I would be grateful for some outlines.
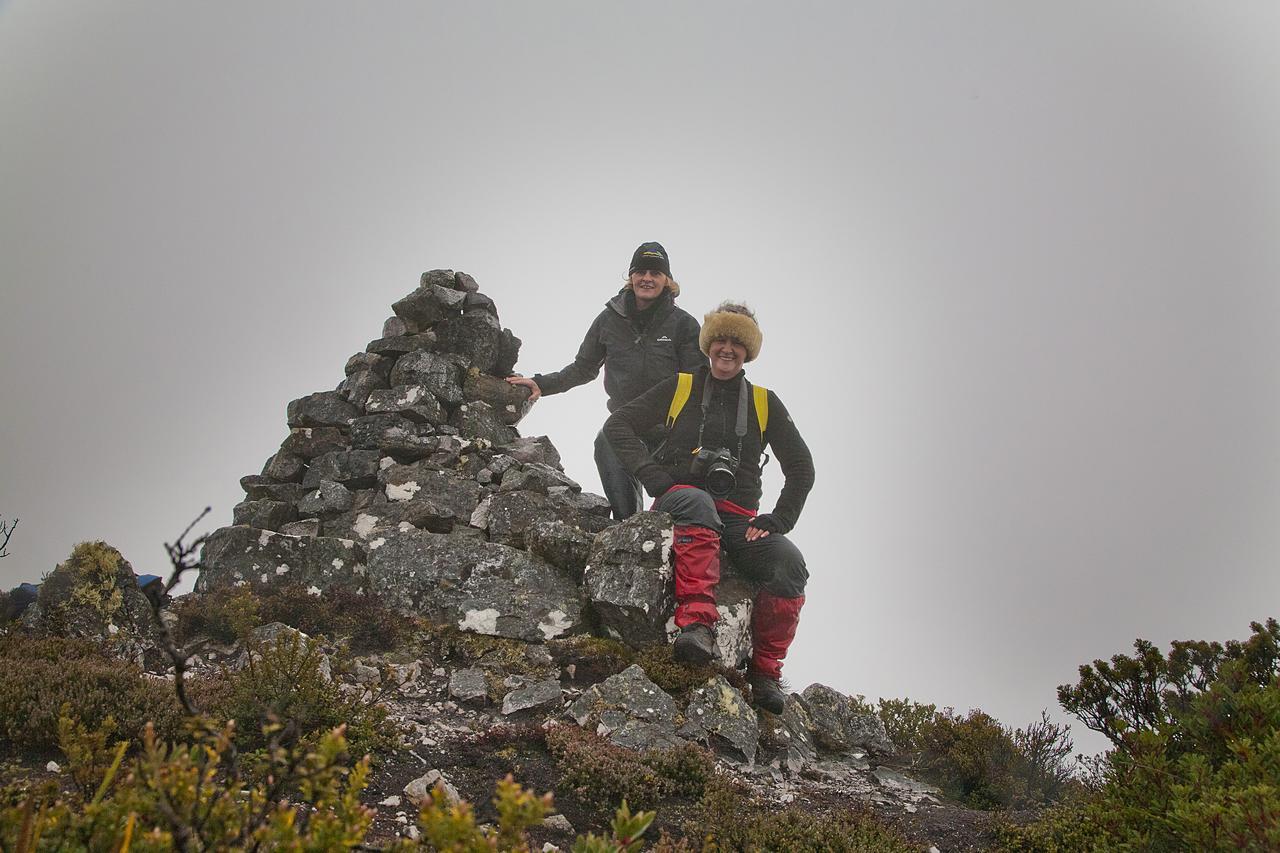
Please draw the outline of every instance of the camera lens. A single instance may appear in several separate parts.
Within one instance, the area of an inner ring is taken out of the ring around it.
[[[736,484],[736,478],[733,470],[722,462],[716,462],[708,471],[705,478],[707,492],[714,497],[722,498],[728,495],[734,488]]]

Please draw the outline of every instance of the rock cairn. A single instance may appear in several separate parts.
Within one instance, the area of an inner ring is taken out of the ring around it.
[[[197,593],[232,586],[301,585],[315,595],[335,586],[360,590],[400,610],[466,631],[528,643],[526,656],[551,662],[544,643],[586,633],[609,636],[636,648],[667,640],[673,631],[672,522],[668,515],[648,511],[614,524],[606,499],[584,492],[564,471],[556,448],[545,436],[521,437],[516,427],[529,407],[526,390],[503,381],[515,366],[521,340],[500,324],[496,306],[466,273],[437,270],[424,273],[418,288],[395,304],[381,336],[349,359],[340,385],[287,404],[288,434],[260,472],[241,479],[247,498],[234,509],[234,524],[211,533],[204,547]],[[819,684],[789,698],[784,715],[755,715],[740,692],[719,675],[694,692],[681,708],[636,665],[584,689],[562,684],[572,673],[532,680],[503,674],[504,695],[493,695],[493,673],[479,667],[432,674],[450,701],[500,705],[502,716],[536,714],[589,727],[620,745],[643,750],[690,740],[710,745],[733,764],[751,766],[765,758],[772,774],[812,767],[837,775],[868,770],[865,755],[893,751],[876,716],[858,713],[850,698]],[[726,565],[719,590],[718,658],[730,668],[744,664],[750,652],[750,606],[755,590]]]

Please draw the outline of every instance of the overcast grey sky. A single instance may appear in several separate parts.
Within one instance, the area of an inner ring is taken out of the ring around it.
[[[162,570],[163,547],[207,503],[216,527],[229,522],[241,474],[257,472],[284,436],[287,401],[332,386],[425,268],[470,271],[523,341],[521,372],[563,367],[642,240],[663,241],[696,317],[729,296],[757,307],[766,341],[748,375],[780,393],[815,452],[819,480],[794,536],[811,564],[811,591],[787,673],[799,688],[818,680],[847,692],[982,708],[1013,725],[1030,722],[1083,662],[1129,649],[1132,639],[1228,638],[1280,609],[1280,376],[1280,6],[1272,2],[882,3],[169,3],[0,1],[0,516],[23,519],[0,570],[3,585],[40,577],[86,538],[115,543],[141,572]],[[553,437],[572,476],[598,492],[590,443],[605,414],[599,386],[540,401],[521,429]]]

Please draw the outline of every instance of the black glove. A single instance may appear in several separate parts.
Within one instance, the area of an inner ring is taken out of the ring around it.
[[[767,513],[757,515],[750,521],[749,526],[773,534],[785,534],[787,531],[785,524],[771,513]]]

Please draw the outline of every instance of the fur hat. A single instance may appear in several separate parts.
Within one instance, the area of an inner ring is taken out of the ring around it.
[[[713,341],[726,338],[741,344],[746,350],[745,362],[753,361],[759,355],[763,336],[752,311],[744,305],[727,301],[705,316],[699,339],[700,350],[710,358],[710,346]]]

